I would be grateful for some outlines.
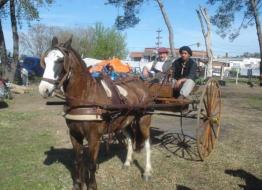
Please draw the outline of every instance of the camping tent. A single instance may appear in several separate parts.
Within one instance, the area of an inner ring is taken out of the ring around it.
[[[114,58],[110,60],[104,60],[100,62],[95,65],[94,64],[90,70],[90,72],[101,72],[103,68],[107,65],[111,66],[115,72],[122,73],[127,73],[132,71],[132,68],[127,64],[122,63],[120,59],[116,58]]]

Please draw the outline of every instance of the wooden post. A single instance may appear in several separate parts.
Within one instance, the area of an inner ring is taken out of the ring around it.
[[[222,81],[224,77],[224,64],[222,64],[221,67],[220,75],[221,79]]]
[[[236,81],[236,85],[238,85],[239,72],[240,70],[241,69],[237,68],[237,72]]]

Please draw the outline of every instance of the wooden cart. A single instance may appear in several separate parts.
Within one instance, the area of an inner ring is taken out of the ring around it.
[[[170,115],[180,117],[181,133],[171,133],[167,134],[162,137],[162,143],[166,148],[170,148],[170,145],[173,146],[173,153],[178,154],[180,151],[180,156],[186,158],[193,159],[194,151],[190,150],[195,143],[196,147],[200,160],[207,158],[214,148],[219,135],[221,118],[221,93],[218,82],[212,78],[207,81],[205,85],[200,86],[196,86],[191,95],[188,99],[180,100],[175,98],[173,90],[170,84],[149,84],[150,90],[151,95],[156,97],[155,100],[154,113],[158,113],[162,111],[170,111],[161,113],[165,115]],[[183,126],[183,118],[191,118],[197,120],[196,125],[196,135],[195,139],[189,136],[184,134],[182,124]],[[192,145],[192,140],[195,142]]]

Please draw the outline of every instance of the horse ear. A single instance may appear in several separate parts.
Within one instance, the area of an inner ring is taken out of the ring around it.
[[[52,40],[52,42],[51,47],[55,47],[58,43],[58,39],[55,35]]]
[[[69,48],[71,48],[71,46],[73,35],[71,35],[69,39],[64,43],[64,47],[68,49]]]

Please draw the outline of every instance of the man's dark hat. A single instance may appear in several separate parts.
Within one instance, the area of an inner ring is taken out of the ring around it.
[[[158,53],[168,53],[168,49],[166,48],[162,47],[158,49]]]
[[[191,57],[192,55],[192,51],[190,47],[186,46],[182,46],[179,50],[180,55],[182,52],[183,51],[187,51]]]

